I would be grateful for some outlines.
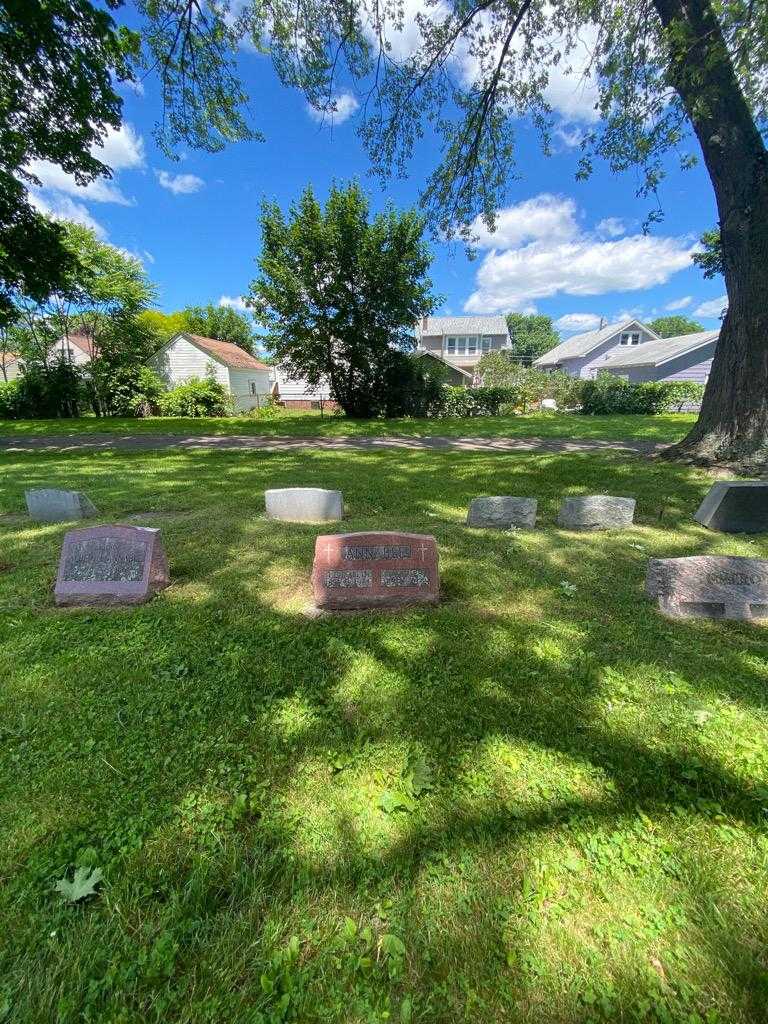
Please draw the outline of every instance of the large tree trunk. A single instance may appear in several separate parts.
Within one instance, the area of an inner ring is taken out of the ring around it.
[[[740,88],[717,21],[709,0],[652,0],[665,28],[672,31],[670,82],[681,97],[700,144],[714,188],[719,214],[725,280],[729,301],[699,419],[690,434],[668,454],[706,461],[722,461],[758,464],[768,456],[768,154]]]

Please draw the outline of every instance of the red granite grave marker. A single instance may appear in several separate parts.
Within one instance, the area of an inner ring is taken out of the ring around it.
[[[55,603],[60,606],[140,604],[150,600],[155,592],[169,585],[168,566],[158,529],[129,526],[102,526],[68,531],[64,538],[55,590]]]
[[[438,556],[435,538],[427,535],[382,531],[319,536],[316,541],[312,580],[316,606],[325,609],[360,609],[403,606],[409,604],[435,604],[439,596]]]

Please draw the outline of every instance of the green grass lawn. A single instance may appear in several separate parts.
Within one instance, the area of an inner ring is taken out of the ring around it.
[[[54,1024],[272,1024],[276,1022],[659,1022],[714,1024],[768,1020],[768,833],[768,629],[748,624],[663,620],[641,591],[648,557],[720,552],[768,556],[768,539],[708,534],[690,518],[710,481],[700,471],[615,454],[519,455],[384,451],[102,453],[0,455],[0,1020]],[[348,503],[347,530],[391,528],[436,534],[445,599],[437,609],[314,619],[305,616],[315,528],[264,520],[263,488],[287,483],[341,487]],[[22,512],[25,485],[83,488],[108,521],[161,526],[174,584],[149,605],[129,610],[55,610],[51,593],[64,527],[32,525]],[[637,525],[622,533],[584,535],[557,530],[553,520],[562,494],[597,491],[638,496]],[[486,533],[462,525],[471,496],[503,493],[540,497],[540,527],[534,532]],[[77,865],[104,871],[98,897],[68,906],[52,887]]]
[[[686,434],[697,417],[692,414],[667,414],[655,416],[623,415],[595,417],[563,413],[539,413],[509,417],[488,417],[424,419],[354,420],[341,416],[321,416],[316,412],[283,412],[269,417],[185,418],[159,418],[131,419],[90,417],[70,420],[46,420],[0,421],[0,437],[11,437],[90,433],[94,432],[129,434],[160,433],[206,435],[270,435],[331,437],[344,436],[359,437],[405,435],[409,436],[589,438],[603,440],[621,440],[640,439],[663,442],[675,442]]]

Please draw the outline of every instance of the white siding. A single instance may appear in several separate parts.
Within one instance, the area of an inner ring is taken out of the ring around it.
[[[270,393],[271,383],[269,369],[251,369],[229,368],[229,387],[234,399],[234,408],[236,412],[246,411],[264,404],[264,402]],[[251,383],[255,384],[256,395],[252,394]]]
[[[89,362],[90,358],[78,345],[62,337],[55,344],[52,349],[52,355],[57,354],[66,361],[70,362],[74,365],[80,366]]]
[[[0,382],[10,381],[18,377],[20,373],[20,369],[18,360],[14,359],[5,363],[4,371],[6,376],[2,375],[4,370],[0,369]]]
[[[229,391],[230,383],[228,368],[181,336],[147,362],[159,374],[169,387],[174,387],[194,377],[205,380],[212,366],[215,379]]]
[[[273,367],[271,373],[271,379],[278,384],[280,399],[284,401],[307,401],[330,400],[330,390],[328,384],[322,384],[315,387],[310,387],[306,380],[289,378],[280,367]]]

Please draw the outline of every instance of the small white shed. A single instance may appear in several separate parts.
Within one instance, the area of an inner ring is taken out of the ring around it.
[[[148,365],[172,388],[192,378],[204,379],[211,374],[233,396],[235,412],[241,412],[263,405],[270,393],[270,368],[240,347],[234,344],[189,333],[184,331],[174,336],[167,344],[148,360]]]

